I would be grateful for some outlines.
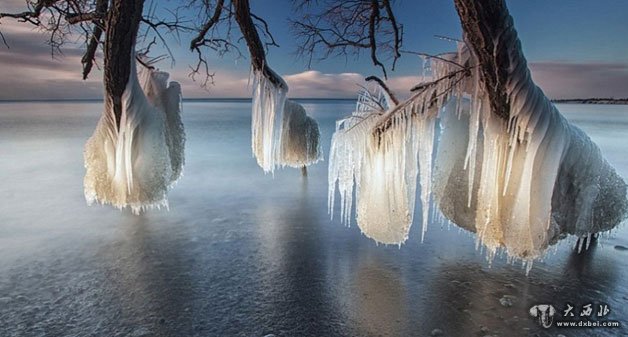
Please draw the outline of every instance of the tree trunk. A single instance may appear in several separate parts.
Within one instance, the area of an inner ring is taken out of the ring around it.
[[[249,50],[253,69],[257,71],[262,71],[265,77],[278,87],[284,87],[285,82],[269,68],[266,61],[266,52],[263,44],[260,38],[252,18],[250,10],[249,0],[232,0],[235,11],[235,17],[241,32]]]
[[[122,111],[122,95],[127,85],[131,69],[131,62],[135,62],[133,55],[137,34],[142,15],[144,0],[113,0],[106,19],[106,25],[107,29],[104,47],[104,74],[105,96],[105,103],[113,107],[115,118],[115,124],[119,128]]]
[[[464,34],[465,41],[479,63],[479,67],[481,80],[488,93],[492,112],[507,120],[509,117],[510,103],[507,92],[506,87],[511,69],[511,64],[526,65],[525,57],[519,52],[512,52],[512,48],[520,49],[520,45],[512,18],[509,13],[504,0],[454,0],[456,9],[459,15]],[[512,60],[514,56],[518,60]]]

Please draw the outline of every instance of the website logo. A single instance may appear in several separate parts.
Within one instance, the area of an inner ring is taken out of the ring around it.
[[[529,312],[532,317],[538,318],[539,323],[545,328],[550,328],[553,323],[553,317],[556,313],[556,309],[552,305],[548,304],[539,304],[530,308]]]

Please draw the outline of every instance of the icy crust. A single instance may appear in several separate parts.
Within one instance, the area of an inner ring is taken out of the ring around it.
[[[86,172],[84,180],[84,189],[86,200],[90,205],[96,202],[111,205],[121,209],[129,206],[135,215],[148,208],[167,206],[167,190],[181,175],[184,162],[184,152],[185,136],[180,114],[181,89],[178,83],[172,82],[168,85],[168,73],[145,69],[140,72],[141,84],[135,66],[133,61],[127,86],[122,97],[122,115],[117,129],[111,99],[105,99],[105,110],[93,134],[85,145],[84,156]]]
[[[286,100],[286,95],[288,90],[287,84],[282,80],[281,87],[275,84],[263,75],[263,71],[254,71],[254,79],[252,101],[252,150],[259,166],[266,172],[273,172],[275,168],[279,165],[280,154],[282,114]],[[277,75],[276,78],[281,79]]]
[[[625,219],[627,210],[626,185],[623,180],[602,156],[599,149],[584,132],[567,121],[532,81],[517,40],[510,52],[510,64],[507,91],[510,108],[508,121],[491,113],[489,101],[476,68],[468,78],[454,77],[425,88],[397,107],[380,106],[359,96],[357,111],[349,118],[339,121],[332,139],[329,168],[329,208],[333,211],[336,185],[340,193],[341,219],[348,224],[353,204],[352,195],[355,188],[357,222],[364,233],[378,242],[399,244],[405,241],[412,221],[418,166],[424,234],[427,225],[431,195],[444,216],[461,227],[477,233],[477,242],[485,247],[489,260],[500,251],[506,252],[509,257],[529,262],[543,255],[548,246],[569,234],[581,237],[611,229]],[[438,79],[459,69],[454,63],[431,58],[426,63],[433,79]],[[458,52],[439,56],[444,59],[469,64],[477,63],[461,43]],[[433,165],[435,122],[439,125],[436,159]]]
[[[286,100],[284,106],[282,126],[281,145],[281,164],[284,165],[298,168],[299,167],[308,166],[322,160],[323,156],[320,141],[320,132],[317,122],[306,114],[305,109],[299,104],[290,100]]]

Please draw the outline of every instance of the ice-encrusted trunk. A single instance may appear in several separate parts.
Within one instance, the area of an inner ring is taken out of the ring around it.
[[[463,228],[477,233],[477,243],[485,245],[489,258],[502,249],[511,257],[530,262],[544,253],[547,247],[569,234],[581,237],[611,229],[625,219],[627,207],[626,184],[602,156],[598,147],[578,128],[565,119],[532,80],[512,20],[503,0],[455,0],[466,42],[458,44],[458,51],[429,59],[433,81],[417,86],[419,90],[408,100],[395,106],[378,103],[376,99],[363,100],[361,95],[354,115],[337,123],[330,153],[329,198],[332,212],[336,185],[341,195],[341,217],[346,223],[351,215],[352,194],[355,190],[357,223],[367,236],[384,243],[404,243],[411,224],[418,170],[424,233],[427,224],[432,190],[434,201],[444,216]],[[435,123],[439,124],[440,134],[435,146]],[[437,152],[432,165],[432,159],[435,148]]]
[[[115,118],[115,125],[119,126],[122,113],[122,97],[127,86],[131,70],[132,63],[135,59],[125,56],[130,55],[134,52],[135,43],[143,11],[144,0],[113,0],[110,5],[106,20],[106,36],[103,49],[104,53],[104,77],[105,97],[106,103],[112,107],[114,113],[112,117]]]
[[[475,97],[485,108],[470,116],[480,119],[481,136],[469,134],[480,150],[465,155],[465,159],[478,162],[473,180],[466,183],[473,188],[459,189],[461,172],[455,172],[448,181],[448,186],[439,198],[440,208],[446,216],[461,226],[477,232],[480,240],[493,252],[499,248],[505,248],[509,255],[525,259],[532,259],[540,256],[548,245],[556,242],[567,234],[582,236],[609,230],[623,220],[626,210],[626,186],[623,180],[602,156],[599,149],[582,130],[568,122],[532,80],[512,19],[503,0],[478,1],[456,0],[455,4],[460,16],[466,42],[478,66],[478,79],[482,97]],[[472,208],[459,201],[463,195],[476,204]],[[470,122],[472,134],[479,127]],[[469,207],[476,212],[468,212]]]
[[[105,86],[104,111],[94,133],[86,143],[84,156],[86,172],[84,181],[85,197],[89,204],[99,202],[121,208],[130,207],[135,214],[147,208],[167,206],[166,192],[182,173],[185,135],[180,117],[181,90],[178,83],[172,82],[168,86],[168,74],[154,69],[142,68],[139,76],[136,68],[135,41],[141,17],[143,0],[117,0],[112,3],[107,19],[107,35],[105,46],[104,82]]]

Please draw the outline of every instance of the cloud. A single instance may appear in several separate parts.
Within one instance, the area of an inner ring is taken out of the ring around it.
[[[313,70],[284,76],[289,86],[291,97],[316,98],[354,98],[361,85],[365,85],[364,79],[364,75],[357,73],[347,73],[331,74]],[[397,77],[391,77],[387,82],[390,89],[402,97],[414,85],[419,82],[419,76],[401,76]]]
[[[96,69],[87,81],[82,81],[81,68],[81,59],[83,51],[76,46],[71,44],[64,48],[62,55],[58,54],[53,58],[49,47],[45,45],[46,36],[29,25],[8,21],[3,21],[0,27],[10,47],[0,46],[0,99],[48,99],[71,98],[96,98],[102,96],[101,73]]]
[[[4,12],[11,13],[24,11],[28,8],[25,0],[2,0],[2,4],[0,4],[0,12]]]
[[[289,97],[296,98],[354,98],[361,85],[365,85],[364,75],[357,73],[323,73],[319,71],[311,70],[299,73],[283,75],[284,80],[288,83],[289,90]],[[217,72],[214,77],[215,84],[207,90],[200,88],[198,83],[191,81],[185,71],[175,70],[172,74],[171,78],[180,82],[186,98],[198,98],[209,97],[213,98],[230,97],[250,97],[252,80],[246,74],[237,74],[221,71]],[[401,98],[406,97],[409,89],[419,81],[420,76],[401,76],[390,78],[387,82],[390,88]]]
[[[87,81],[81,79],[81,59],[83,51],[78,45],[69,44],[63,51],[63,55],[51,57],[50,48],[45,45],[47,36],[27,25],[4,19],[0,27],[10,45],[10,49],[0,45],[0,99],[54,99],[101,98],[103,93],[102,72],[95,68]],[[530,63],[533,78],[550,98],[601,97],[628,97],[628,63],[579,62],[547,61]],[[295,98],[354,98],[361,85],[364,85],[364,75],[357,73],[324,73],[313,69],[303,72],[283,75],[290,88],[289,96]],[[251,82],[247,73],[237,69],[216,69],[215,84],[206,91],[190,78],[188,66],[183,64],[171,69],[163,69],[171,73],[171,79],[180,82],[186,98],[250,97],[251,89]],[[407,97],[410,88],[420,81],[420,76],[398,76],[390,78],[387,82],[390,88],[401,98]],[[9,5],[22,4],[17,0],[12,0]],[[8,5],[2,5],[0,10],[4,10]]]
[[[545,62],[535,62],[530,64],[532,76],[538,86],[542,88],[546,95],[551,98],[578,98],[601,97],[605,98],[609,97],[620,98],[628,97],[628,63],[611,63],[595,62],[583,63],[552,61]]]

